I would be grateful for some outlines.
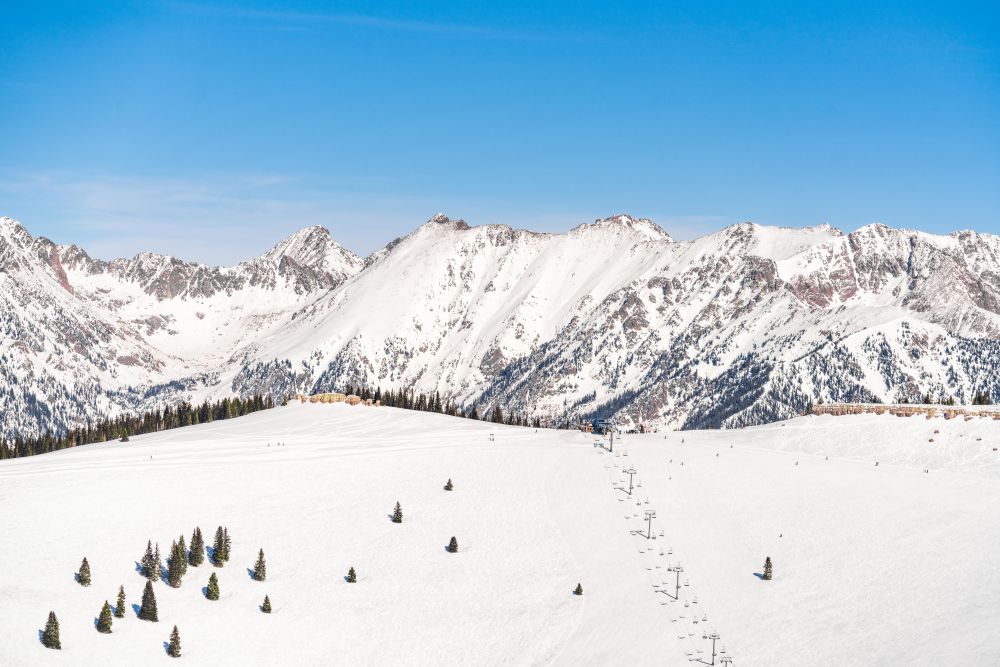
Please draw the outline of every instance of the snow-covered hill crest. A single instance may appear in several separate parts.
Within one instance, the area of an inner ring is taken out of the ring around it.
[[[651,221],[620,213],[555,235],[496,225],[475,226],[440,215],[363,260],[343,248],[321,227],[304,228],[258,258],[230,267],[211,267],[151,253],[107,262],[93,259],[82,249],[33,237],[15,220],[0,219],[0,264],[5,336],[0,347],[2,434],[58,430],[98,415],[229,394],[308,392],[359,384],[436,391],[482,411],[494,405],[558,421],[602,413],[659,427],[739,426],[792,416],[816,400],[914,400],[928,393],[967,400],[978,390],[1000,397],[995,371],[1000,359],[1000,238],[970,231],[937,236],[875,224],[847,234],[827,225],[797,229],[742,223],[693,241],[677,242]]]

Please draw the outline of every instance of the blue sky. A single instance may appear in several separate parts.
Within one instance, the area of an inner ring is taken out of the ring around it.
[[[33,233],[83,245],[102,258],[152,250],[213,263],[229,263],[258,253],[299,227],[323,223],[344,245],[364,255],[441,211],[476,224],[497,222],[553,232],[620,211],[651,217],[678,238],[690,238],[740,220],[795,227],[828,222],[848,231],[874,221],[937,232],[971,228],[1000,234],[1000,4],[993,2],[538,2],[450,3],[432,2],[3,2],[0,6],[0,214],[20,219]]]

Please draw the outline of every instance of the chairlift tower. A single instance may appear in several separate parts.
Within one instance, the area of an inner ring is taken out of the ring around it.
[[[716,631],[711,634],[706,636],[705,638],[712,640],[711,666],[715,664],[716,650],[716,643],[720,636]]]
[[[728,655],[720,656],[720,664],[726,667],[730,667],[733,661],[732,657]]]
[[[647,534],[646,536],[649,540],[651,537],[651,523],[652,519],[656,516],[655,510],[645,510],[645,517],[648,523]]]
[[[637,471],[633,468],[635,467],[631,467],[622,471],[624,473],[629,475],[629,486],[628,495],[632,496],[633,486],[633,477]]]
[[[679,564],[676,566],[668,568],[668,571],[674,571],[676,574],[675,590],[675,594],[674,599],[679,601],[679,590],[680,586],[679,579],[680,575],[685,569]]]

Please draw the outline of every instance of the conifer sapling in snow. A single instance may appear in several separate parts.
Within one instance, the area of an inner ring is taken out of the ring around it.
[[[140,567],[142,575],[150,581],[155,580],[158,575],[155,568],[154,557],[151,540],[147,542],[147,548],[145,553],[140,562]]]
[[[61,644],[59,634],[59,624],[54,611],[50,611],[42,636],[42,643],[46,648],[55,649],[61,649]]]
[[[171,587],[178,588],[181,584],[183,556],[179,553],[179,544],[175,541],[172,545],[171,554],[168,560],[168,582]]]
[[[220,525],[217,529],[213,543],[212,560],[214,566],[221,567],[224,562],[223,556],[224,548],[224,542],[223,529]]]
[[[158,543],[156,543],[154,551],[153,562],[153,575],[150,581],[155,581],[159,579],[162,571],[162,561]]]
[[[210,577],[206,590],[206,598],[210,600],[219,600],[219,587],[216,574],[213,572]]]
[[[114,616],[118,618],[124,618],[125,614],[125,609],[126,599],[123,586],[120,586],[117,598],[116,605],[114,612]]]
[[[393,523],[402,523],[402,512],[401,507],[399,502],[397,501],[392,515],[392,519],[391,519]]]
[[[574,589],[573,594],[579,596],[583,594],[582,584],[578,583],[577,587]]]
[[[266,564],[263,550],[260,548],[259,555],[253,571],[254,579],[258,581],[264,581],[266,578]]]
[[[112,632],[112,612],[109,604],[106,600],[99,614],[98,621],[96,627],[97,631],[102,633],[107,634]]]
[[[180,568],[181,576],[186,575],[188,563],[187,548],[183,534],[179,536],[178,543],[178,554],[180,562]]]
[[[229,534],[227,528],[223,528],[223,561],[230,561],[231,547],[231,542]]]
[[[772,580],[772,563],[770,557],[768,556],[765,561],[764,567],[763,580]]]
[[[169,656],[176,658],[181,656],[181,647],[179,634],[177,626],[175,625],[171,633],[167,651]]]
[[[453,490],[453,487],[452,480],[449,478],[446,484],[443,488],[445,489],[443,490],[449,491]]]
[[[271,613],[271,604],[268,596],[266,594],[263,603],[261,606],[261,611],[264,613]]]
[[[83,559],[77,575],[77,580],[80,585],[85,586],[89,586],[91,583],[91,576],[90,567],[86,557],[83,558]]]
[[[189,564],[196,567],[200,565],[204,560],[204,543],[202,534],[200,528],[196,527],[192,535],[190,547],[190,552],[188,560]]]
[[[458,545],[456,537],[452,536],[448,545],[446,548],[448,552],[453,553],[458,552]]]
[[[347,583],[356,583],[357,579],[355,570],[352,565],[349,569],[346,579]]]
[[[157,605],[151,580],[147,582],[143,593],[141,606],[138,614],[138,618],[154,622],[158,622],[158,616]]]

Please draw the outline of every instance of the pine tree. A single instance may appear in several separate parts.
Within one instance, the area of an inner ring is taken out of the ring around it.
[[[453,490],[453,487],[452,480],[449,478],[446,484],[443,488],[445,489],[443,490],[449,491]]]
[[[147,548],[145,553],[140,562],[141,571],[143,576],[149,580],[152,581],[156,579],[158,575],[156,571],[154,557],[151,540],[147,541]]]
[[[158,544],[157,542],[154,549],[153,564],[153,576],[150,581],[159,580],[163,569],[162,564],[161,556]]]
[[[400,504],[397,500],[391,519],[393,523],[402,523],[403,518]]]
[[[168,655],[171,657],[177,658],[181,656],[181,647],[179,634],[177,626],[175,625],[171,633],[167,651]]]
[[[83,559],[77,575],[77,580],[80,585],[85,586],[89,586],[91,583],[91,576],[90,567],[86,557],[83,558]]]
[[[222,567],[224,563],[224,536],[222,526],[218,526],[213,543],[212,561],[214,566],[218,567]]]
[[[152,581],[147,581],[142,598],[142,603],[138,614],[138,618],[154,622],[158,622],[158,616],[157,605],[153,588]]]
[[[193,532],[190,547],[190,554],[188,559],[189,565],[197,567],[204,561],[204,543],[202,534],[200,528],[196,527]]]
[[[765,561],[764,567],[763,580],[772,580],[772,563],[770,557],[768,556]]]
[[[266,577],[266,565],[263,551],[261,547],[257,561],[254,568],[254,579],[258,581],[265,581]]]
[[[112,632],[112,612],[109,604],[106,600],[99,614],[97,625],[98,632],[107,634]]]
[[[577,587],[574,589],[573,594],[579,596],[583,594],[582,584],[578,583]]]
[[[271,604],[268,596],[266,594],[263,603],[261,606],[261,611],[264,613],[271,613]]]
[[[352,565],[349,569],[346,579],[347,583],[356,583],[357,579],[355,570]]]
[[[124,590],[123,586],[120,586],[115,607],[114,616],[118,618],[124,618],[125,614],[125,609],[126,599]]]
[[[210,600],[218,600],[220,591],[216,574],[213,572],[210,577],[206,591],[206,598]]]
[[[59,624],[54,611],[50,611],[42,636],[42,643],[46,648],[55,649],[61,649],[61,644],[59,636]]]
[[[458,545],[456,537],[452,536],[448,545],[446,548],[448,552],[453,553],[458,552]]]
[[[171,554],[168,560],[168,582],[170,586],[176,588],[181,586],[183,557],[180,552],[180,547],[176,541],[172,543]]]
[[[227,528],[223,528],[223,561],[230,561],[231,549],[231,542],[229,534]]]
[[[179,536],[178,545],[178,554],[180,562],[180,568],[181,576],[186,575],[188,563],[187,548],[183,534]]]

